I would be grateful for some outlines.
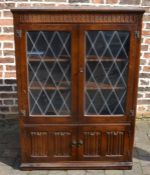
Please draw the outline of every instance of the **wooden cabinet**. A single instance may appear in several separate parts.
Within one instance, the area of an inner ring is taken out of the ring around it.
[[[135,118],[139,64],[141,29],[141,22],[144,11],[140,9],[117,9],[81,8],[81,9],[70,7],[71,8],[31,9],[13,9],[16,52],[17,78],[18,82],[19,111],[21,148],[21,167],[25,169],[129,169],[132,167],[132,154],[134,135]]]

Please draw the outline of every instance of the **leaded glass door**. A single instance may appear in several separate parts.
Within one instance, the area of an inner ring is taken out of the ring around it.
[[[26,56],[27,60],[26,64],[27,78],[27,90],[28,94],[27,101],[28,115],[31,117],[46,117],[50,119],[57,117],[59,121],[65,119],[69,121],[75,119],[75,115],[77,110],[76,100],[77,101],[76,93],[77,89],[76,90],[77,78],[72,75],[76,75],[75,64],[76,66],[76,55],[72,53],[74,53],[75,49],[74,42],[75,32],[73,32],[73,27],[66,26],[57,26],[42,27],[40,30],[33,29],[25,31],[26,48]],[[57,119],[54,121],[57,122]]]
[[[130,44],[131,38],[133,38],[129,28],[125,29],[125,26],[122,30],[121,27],[115,27],[115,30],[111,30],[111,26],[103,27],[92,26],[88,27],[81,27],[81,37],[85,44],[79,48],[82,48],[80,56],[80,70],[82,70],[80,73],[80,96],[82,96],[82,99],[79,105],[80,117],[82,119],[88,120],[96,118],[97,121],[108,119],[111,119],[111,121],[118,119],[119,120],[124,120],[128,117],[129,111],[131,107],[131,102],[129,97],[132,87],[129,91],[129,85],[132,86],[130,82],[132,81],[131,70],[130,65],[132,61],[131,55],[133,47]],[[127,78],[130,77],[130,79]]]

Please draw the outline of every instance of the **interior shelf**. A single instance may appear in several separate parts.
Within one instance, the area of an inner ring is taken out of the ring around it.
[[[56,86],[52,85],[46,85],[48,84],[44,85],[45,84],[40,85],[38,82],[34,82],[30,85],[30,89],[35,90],[41,90],[39,89],[43,88],[47,90],[66,90],[70,89],[70,88],[66,82],[61,83],[61,86],[57,86],[56,84]]]
[[[101,61],[113,61],[122,62],[127,61],[127,59],[121,58],[114,59],[109,57],[105,57],[99,58],[96,56],[87,56],[86,59],[86,61],[96,61],[94,62]]]
[[[55,89],[60,90],[66,90],[70,89],[70,85],[69,87],[68,85],[66,82],[62,82],[60,86],[58,85],[59,86],[55,85],[57,86],[51,85],[46,85],[48,84],[44,85],[45,84],[41,85],[37,82],[34,82],[34,84],[33,82],[31,86],[30,84],[30,89],[37,90],[42,88],[40,87],[42,87],[47,90],[57,90]],[[101,83],[97,83],[97,84],[94,82],[89,82],[89,81],[85,83],[86,85],[86,89],[89,90],[105,89],[111,89],[109,90],[114,89],[125,89],[125,87],[117,86],[112,86],[108,84]]]
[[[88,82],[90,81],[86,82],[86,89],[89,90],[103,89],[111,89],[109,90],[114,89],[125,89],[125,87],[117,86],[112,86],[108,84],[101,83],[97,83],[97,84],[93,82]]]
[[[28,57],[28,60],[34,62],[44,61],[49,62],[53,62],[57,61],[62,62],[70,61],[70,57],[67,57],[63,56],[55,58],[53,57],[41,57],[41,58],[37,56],[32,56]]]

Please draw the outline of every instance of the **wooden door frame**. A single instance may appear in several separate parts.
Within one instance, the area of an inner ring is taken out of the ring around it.
[[[17,59],[18,67],[21,69],[18,69],[18,82],[20,82],[19,95],[21,100],[19,104],[20,108],[18,109],[21,111],[26,111],[26,115],[22,117],[24,122],[29,123],[63,123],[71,123],[77,120],[77,106],[78,108],[77,101],[77,89],[78,85],[77,72],[77,66],[78,62],[77,58],[78,50],[77,43],[78,37],[78,33],[76,29],[76,25],[64,24],[48,24],[42,25],[38,24],[30,25],[22,24],[17,26],[17,30],[21,30],[22,34],[21,38],[20,39],[20,53],[21,57],[19,61]],[[29,31],[42,31],[40,30],[47,31],[56,31],[54,30],[61,31],[66,31],[70,32],[72,36],[71,43],[71,75],[72,73],[71,82],[71,117],[69,116],[62,116],[56,117],[39,116],[29,117],[29,113],[28,94],[28,78],[27,67],[26,46],[26,32]],[[20,77],[24,77],[21,80]]]
[[[79,69],[84,71],[79,73],[79,95],[78,95],[80,100],[79,101],[79,120],[84,123],[91,123],[97,122],[95,123],[108,122],[124,122],[131,121],[130,110],[131,110],[133,106],[134,100],[131,98],[134,91],[134,80],[135,82],[134,76],[135,72],[134,71],[134,61],[136,57],[135,56],[135,49],[134,44],[135,46],[136,41],[134,33],[136,29],[136,25],[120,24],[98,24],[93,24],[87,25],[89,24],[85,25],[80,25],[79,36],[80,36],[79,41],[80,41],[79,44],[80,45],[79,50],[80,55],[79,56]],[[113,116],[108,115],[94,116],[90,115],[85,117],[84,112],[84,74],[85,70],[84,63],[85,55],[84,57],[85,43],[85,36],[84,32],[88,30],[113,30],[114,32],[114,28],[116,30],[125,31],[129,31],[130,33],[130,44],[129,57],[128,77],[130,77],[127,81],[127,86],[126,113],[125,115],[111,115]]]

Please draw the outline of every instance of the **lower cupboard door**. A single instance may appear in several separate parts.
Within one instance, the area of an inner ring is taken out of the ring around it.
[[[76,150],[76,146],[74,143],[76,140],[76,128],[72,127],[49,126],[47,127],[43,126],[45,127],[31,127],[25,128],[24,133],[23,131],[21,135],[22,137],[22,154],[23,162],[43,162],[58,161],[62,161],[75,160],[77,155]]]
[[[124,161],[128,161],[131,153],[130,152],[130,128],[129,126],[109,125],[105,125],[97,126],[99,125],[95,126],[86,126],[80,127],[79,132],[78,147],[79,155],[79,159],[84,161],[88,160],[97,161]]]

